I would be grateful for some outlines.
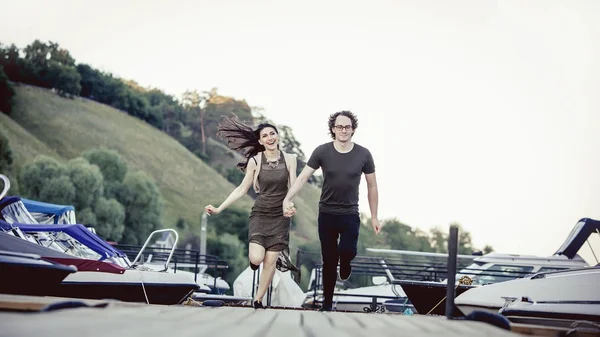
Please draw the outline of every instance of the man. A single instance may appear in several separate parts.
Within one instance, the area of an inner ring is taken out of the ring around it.
[[[364,172],[368,188],[368,198],[371,214],[372,227],[377,235],[380,230],[380,224],[377,217],[378,199],[378,192],[375,174],[375,167],[373,159],[369,150],[353,142],[352,138],[357,127],[358,123],[356,116],[350,111],[341,111],[331,115],[328,122],[329,132],[334,141],[319,146],[314,150],[305,167],[289,190],[283,202],[283,210],[288,216],[292,216],[295,212],[292,201],[307,181],[318,168],[322,168],[324,180],[319,206],[318,227],[323,263],[323,277],[324,299],[323,306],[319,311],[331,311],[336,280],[336,273],[339,259],[340,266],[339,275],[340,280],[347,280],[351,274],[351,262],[357,254],[357,246],[360,224],[358,201],[359,187],[362,172]]]

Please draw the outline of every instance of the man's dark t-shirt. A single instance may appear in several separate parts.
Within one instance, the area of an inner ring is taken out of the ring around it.
[[[352,150],[346,153],[341,153],[336,150],[332,142],[317,146],[306,164],[314,169],[322,168],[324,179],[322,191],[319,206],[319,211],[324,213],[335,214],[358,214],[359,186],[362,173],[370,174],[375,172],[375,165],[371,154],[368,149],[355,143]]]

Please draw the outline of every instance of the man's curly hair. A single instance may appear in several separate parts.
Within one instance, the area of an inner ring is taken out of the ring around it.
[[[353,129],[352,134],[353,135],[358,126],[358,120],[355,114],[350,111],[340,111],[330,115],[329,118],[328,122],[329,132],[330,136],[335,140],[335,135],[333,131],[332,130],[335,126],[335,122],[338,116],[345,116],[349,118],[351,120]]]

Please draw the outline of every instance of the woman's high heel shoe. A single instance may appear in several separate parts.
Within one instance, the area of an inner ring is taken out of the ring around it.
[[[254,309],[265,309],[265,308],[262,303],[261,301],[254,301],[253,304]]]

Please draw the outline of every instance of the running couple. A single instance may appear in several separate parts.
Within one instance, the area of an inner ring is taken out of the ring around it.
[[[243,153],[245,159],[237,165],[246,174],[243,180],[218,208],[208,204],[205,208],[206,214],[218,214],[246,193],[251,185],[257,194],[250,216],[249,227],[249,262],[252,269],[257,269],[260,263],[264,264],[259,283],[259,288],[253,300],[254,309],[264,308],[262,300],[276,270],[299,272],[289,258],[289,241],[290,219],[296,212],[293,201],[303,186],[318,168],[322,168],[324,180],[319,204],[318,227],[323,265],[323,289],[324,299],[321,311],[331,311],[338,264],[340,265],[339,278],[346,281],[351,275],[351,262],[356,255],[360,224],[358,201],[358,193],[361,175],[365,174],[373,230],[378,234],[380,230],[380,224],[377,217],[378,195],[374,161],[369,150],[353,142],[352,138],[359,124],[356,116],[351,111],[341,111],[330,115],[328,122],[329,133],[333,141],[319,146],[314,150],[302,172],[296,177],[296,156],[279,150],[279,135],[276,126],[266,123],[261,124],[255,129],[238,121],[235,117],[226,117],[219,125],[217,135],[227,141],[230,148]]]

